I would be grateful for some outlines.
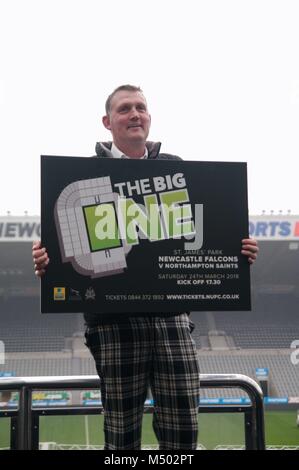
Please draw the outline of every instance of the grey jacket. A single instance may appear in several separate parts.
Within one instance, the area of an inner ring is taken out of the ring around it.
[[[147,141],[146,145],[148,152],[148,159],[171,160],[181,160],[181,158],[177,156],[165,153],[160,153],[161,143],[157,142]],[[112,142],[98,142],[95,147],[96,153],[96,157],[113,158],[113,156],[111,152]]]
[[[87,326],[91,327],[102,324],[110,324],[115,323],[126,322],[129,317],[151,316],[155,315],[164,317],[169,316],[179,315],[179,313],[133,313],[135,314],[105,313],[101,314],[100,312],[94,313],[90,313],[84,312],[84,318]],[[146,145],[148,152],[148,159],[171,160],[181,160],[181,158],[175,155],[164,153],[160,153],[161,143],[148,141]],[[112,142],[98,142],[95,149],[97,154],[93,157],[108,158],[114,158],[111,152]]]

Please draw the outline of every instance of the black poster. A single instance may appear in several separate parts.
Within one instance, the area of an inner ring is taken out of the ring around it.
[[[50,261],[41,283],[41,309],[42,313],[75,312],[133,312],[172,312],[210,310],[250,310],[250,276],[248,259],[241,254],[241,240],[248,237],[247,170],[245,163],[239,163],[151,160],[41,156],[41,217],[42,245],[47,248]]]

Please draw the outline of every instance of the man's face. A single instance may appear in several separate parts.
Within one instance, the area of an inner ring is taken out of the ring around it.
[[[114,142],[119,149],[122,150],[122,145],[126,146],[134,144],[144,144],[148,136],[151,122],[151,118],[148,112],[146,100],[141,92],[118,91],[113,97],[111,101],[111,106],[110,113],[106,116],[104,116],[103,121],[104,126],[111,131]]]

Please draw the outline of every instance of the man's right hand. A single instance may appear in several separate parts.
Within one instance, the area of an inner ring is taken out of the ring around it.
[[[33,259],[35,274],[38,277],[44,276],[46,268],[49,262],[50,261],[45,247],[41,247],[41,242],[36,240],[33,244],[32,251]]]

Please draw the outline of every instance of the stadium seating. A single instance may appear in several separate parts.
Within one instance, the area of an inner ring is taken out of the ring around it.
[[[220,373],[230,373],[243,374],[257,380],[255,369],[261,367],[267,367],[269,370],[269,382],[271,395],[277,397],[298,396],[299,372],[299,367],[292,364],[288,353],[267,353],[262,352],[247,354],[230,351],[222,354],[210,352],[199,352],[199,361],[201,373]],[[13,371],[18,375],[23,376],[58,375],[92,375],[97,373],[92,358],[81,358],[74,360],[70,355],[55,353],[57,357],[29,357],[13,359],[8,360],[2,370]],[[221,389],[213,390],[202,389],[201,397],[238,397],[247,395],[239,390],[225,390]]]
[[[65,358],[61,355],[55,358],[39,357],[36,354],[36,357],[29,357],[13,359],[8,359],[5,364],[6,365],[1,367],[1,370],[6,371],[13,371],[16,376],[55,376],[72,375],[74,374],[72,365],[73,361],[70,357]]]
[[[294,397],[298,396],[299,373],[299,366],[292,364],[289,351],[277,351],[273,350],[268,352],[262,350],[258,352],[247,352],[229,351],[220,353],[214,352],[199,352],[199,361],[201,373],[219,373],[219,369],[223,373],[235,373],[244,374],[256,380],[256,368],[269,368],[269,386],[271,396],[280,397]],[[231,391],[226,391],[219,389],[216,391],[202,391],[202,396],[234,396]],[[241,396],[239,390],[235,396]]]
[[[288,299],[275,296],[269,296],[268,301],[263,298],[253,304],[253,310],[248,312],[192,312],[191,319],[195,324],[194,337],[199,348],[202,343],[204,336],[208,337],[210,331],[221,331],[223,335],[233,338],[233,343],[236,348],[247,349],[280,349],[289,348],[291,343],[295,339],[299,339],[299,324],[298,299],[288,296]],[[288,302],[287,306],[284,304]]]
[[[0,322],[1,340],[5,343],[5,349],[7,353],[12,352],[47,351],[62,351],[65,347],[65,338],[73,336],[76,332],[83,331],[84,327],[83,315],[79,314],[52,314],[44,315],[40,314],[39,298],[32,298],[18,298],[3,300],[2,298],[0,308],[1,309]]]
[[[278,265],[274,266],[274,260],[277,253],[277,245],[263,245],[261,252],[260,268],[254,268],[252,279],[252,312],[192,312],[191,318],[195,325],[193,336],[198,350],[201,373],[241,373],[256,379],[256,368],[269,368],[269,394],[278,397],[297,397],[299,393],[299,365],[295,366],[290,359],[290,346],[293,340],[299,340],[299,302],[295,279],[297,273],[299,278],[298,265],[294,261],[294,253],[288,250],[288,245],[281,245]],[[96,374],[94,363],[84,345],[84,322],[82,314],[40,314],[39,296],[16,295],[0,296],[0,339],[5,345],[5,364],[0,364],[0,372],[10,371],[20,376]],[[240,391],[224,390],[202,390],[202,397],[224,397],[241,396]],[[291,270],[288,263],[293,263]],[[284,272],[279,271],[283,266]],[[282,278],[284,283],[279,284]],[[265,256],[267,249],[269,253]]]

